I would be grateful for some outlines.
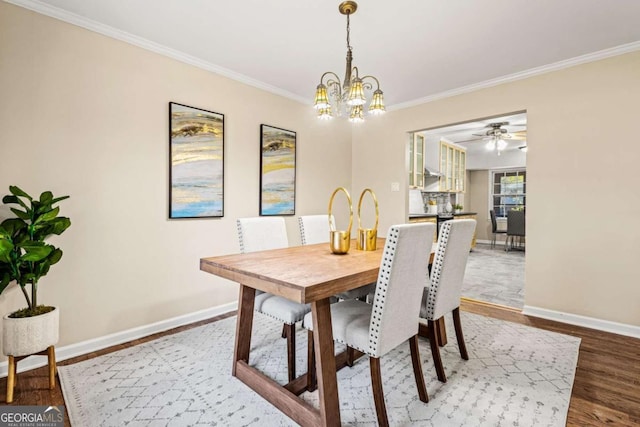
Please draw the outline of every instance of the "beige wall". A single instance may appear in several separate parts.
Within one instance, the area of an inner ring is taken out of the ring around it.
[[[333,188],[351,184],[351,135],[348,123],[316,121],[312,108],[185,64],[0,1],[0,194],[7,194],[9,185],[16,184],[32,194],[51,189],[55,195],[72,195],[60,208],[72,220],[72,227],[55,241],[62,247],[65,256],[40,283],[40,302],[61,307],[61,346],[94,338],[237,300],[237,285],[199,271],[199,258],[238,251],[235,218],[258,215],[260,123],[298,131],[296,214],[324,213]],[[223,219],[168,220],[168,101],[177,102],[225,114],[225,215]],[[0,314],[25,306],[19,289],[14,286],[0,296]],[[295,216],[287,218],[290,243],[300,244]],[[0,219],[7,216],[6,209],[0,211]]]
[[[473,211],[477,213],[476,220],[477,218],[476,238],[479,240],[492,240],[491,226],[491,222],[488,214],[489,206],[489,171],[485,170],[475,170],[468,173],[467,190],[466,199],[469,200],[468,204],[469,210]]]
[[[380,119],[372,120],[354,130],[353,149],[353,188],[371,185],[386,190],[394,180],[403,184],[399,193],[380,192],[381,230],[406,219],[406,132],[518,111],[526,110],[528,123],[527,184],[527,243],[525,301],[526,305],[640,326],[640,290],[637,264],[640,257],[640,227],[635,223],[640,211],[637,170],[640,148],[636,136],[640,94],[640,51],[405,109],[390,112]]]

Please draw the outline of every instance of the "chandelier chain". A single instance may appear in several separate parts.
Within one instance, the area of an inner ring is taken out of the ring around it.
[[[348,12],[347,17],[347,47],[349,51],[353,49],[352,48],[350,45],[350,15]]]

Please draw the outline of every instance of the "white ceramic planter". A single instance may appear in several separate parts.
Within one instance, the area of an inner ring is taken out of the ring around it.
[[[38,316],[25,318],[9,318],[7,314],[3,318],[3,355],[22,356],[34,354],[45,350],[50,346],[57,344],[59,337],[59,310],[56,306],[52,311]]]

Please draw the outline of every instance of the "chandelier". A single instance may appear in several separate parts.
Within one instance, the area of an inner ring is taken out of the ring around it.
[[[350,122],[362,122],[364,118],[364,109],[366,102],[364,90],[372,91],[374,82],[376,87],[367,111],[374,116],[385,112],[383,93],[380,89],[378,78],[368,75],[360,78],[358,68],[352,65],[352,48],[350,44],[350,15],[356,12],[358,4],[354,1],[344,1],[339,6],[339,12],[347,17],[347,50],[345,75],[342,84],[338,75],[333,72],[326,72],[322,75],[320,83],[316,89],[314,106],[318,113],[318,117],[322,119],[331,119],[334,115],[339,116],[348,114]]]

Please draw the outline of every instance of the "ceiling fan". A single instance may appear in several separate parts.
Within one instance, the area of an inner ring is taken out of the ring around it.
[[[526,129],[524,130],[511,133],[504,127],[510,125],[510,122],[496,122],[494,123],[489,123],[484,127],[489,129],[483,133],[475,133],[471,135],[479,137],[468,140],[459,142],[487,141],[486,146],[487,150],[492,151],[497,151],[498,156],[508,145],[506,141],[515,140],[526,141]],[[521,125],[511,125],[511,127],[527,126],[523,124]]]
[[[485,133],[481,134],[474,134],[472,135],[482,137],[483,140],[497,139],[510,140],[526,140],[526,130],[511,133],[506,129],[502,126],[507,126],[511,124],[508,122],[497,122],[495,123],[490,123],[484,127],[489,128]],[[526,126],[524,125],[510,125],[513,126]]]

